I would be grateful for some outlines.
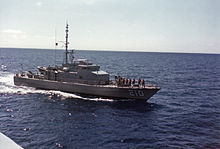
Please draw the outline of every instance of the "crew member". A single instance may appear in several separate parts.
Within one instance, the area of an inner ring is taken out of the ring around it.
[[[118,83],[119,87],[121,84],[121,78],[119,76]]]
[[[124,86],[125,82],[125,78],[122,78],[122,86]]]
[[[130,87],[131,85],[131,79],[128,79],[128,83]]]
[[[126,77],[125,82],[125,84],[128,85],[128,79]]]
[[[142,83],[142,87],[145,88],[145,82],[143,78]]]
[[[138,86],[142,85],[141,84],[141,79],[139,77],[138,82]]]
[[[135,79],[133,79],[132,84],[134,87],[135,83]]]

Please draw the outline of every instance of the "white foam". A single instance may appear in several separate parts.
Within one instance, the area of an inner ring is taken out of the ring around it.
[[[0,93],[13,94],[25,94],[30,93],[35,89],[26,87],[20,86],[22,87],[16,86],[14,85],[13,78],[13,74],[11,74],[7,72],[0,72]]]
[[[57,95],[62,97],[62,99],[71,98],[76,98],[85,100],[100,101],[113,101],[112,99],[94,98],[88,98],[82,97],[78,95],[70,93],[60,92],[62,91],[48,90],[41,90],[29,87],[22,86],[18,86],[14,85],[13,78],[14,74],[13,74],[6,72],[0,72],[0,93],[7,94],[30,94],[35,93],[49,95]]]

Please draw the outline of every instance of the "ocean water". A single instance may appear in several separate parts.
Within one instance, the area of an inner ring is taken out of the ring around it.
[[[52,91],[38,90],[28,87],[18,87],[13,84],[13,76],[15,72],[22,70],[29,70],[36,72],[36,66],[43,66],[54,65],[56,56],[56,64],[61,64],[63,60],[63,51],[59,51],[38,49],[10,49],[0,48],[0,65],[7,65],[7,71],[0,71],[0,131],[10,137],[17,143],[26,149],[35,149],[64,148],[69,149],[80,148],[111,148],[130,149],[159,148],[220,148],[220,55],[210,54],[187,54],[165,53],[121,52],[81,51],[75,51],[76,58],[86,58],[97,64],[101,65],[101,69],[111,73],[111,79],[114,75],[118,75],[133,78],[141,77],[146,79],[148,83],[155,84],[161,87],[161,90],[156,94],[146,103],[140,103],[129,101],[114,101],[110,99],[81,97],[80,95],[71,94],[58,91]]]

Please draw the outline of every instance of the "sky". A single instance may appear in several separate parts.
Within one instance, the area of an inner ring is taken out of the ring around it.
[[[0,7],[0,47],[29,48],[55,49],[55,41],[63,41],[65,40],[65,31],[66,21],[69,25],[69,49],[99,50],[130,51],[163,52],[206,53],[220,53],[220,0],[1,0]],[[57,48],[62,48],[63,46],[61,42]]]

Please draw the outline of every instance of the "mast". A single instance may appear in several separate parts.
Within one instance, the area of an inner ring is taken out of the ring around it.
[[[65,60],[67,65],[68,61],[68,30],[69,32],[68,28],[68,24],[66,24],[66,32],[65,30],[66,34],[66,38],[65,47],[66,51],[65,54]]]

